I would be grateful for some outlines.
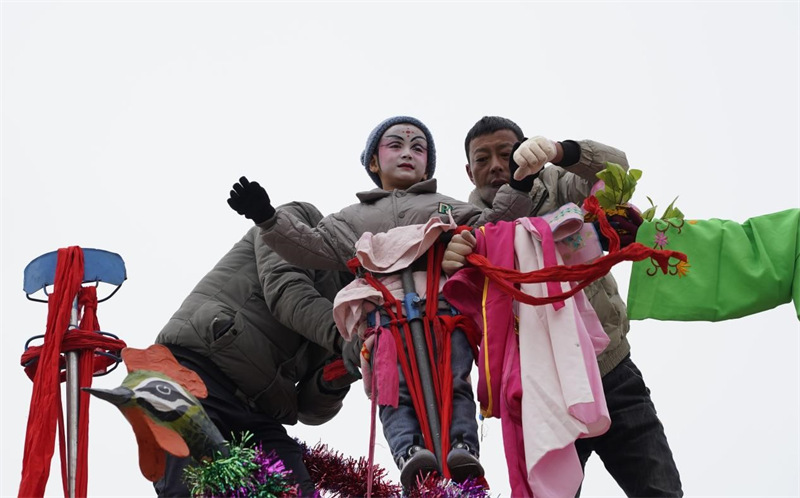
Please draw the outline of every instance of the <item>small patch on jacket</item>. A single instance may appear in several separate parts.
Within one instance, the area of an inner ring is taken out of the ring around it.
[[[446,214],[450,213],[453,209],[452,205],[441,202],[439,202],[438,207],[438,211],[437,209],[438,214]]]

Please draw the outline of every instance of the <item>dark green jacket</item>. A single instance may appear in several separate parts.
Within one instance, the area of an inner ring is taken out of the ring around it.
[[[337,291],[346,284],[346,276],[337,272],[305,270],[288,264],[262,242],[258,227],[252,227],[196,286],[159,334],[155,342],[182,346],[208,359],[238,387],[238,395],[284,424],[293,424],[299,421],[311,425],[317,425],[331,419],[341,408],[346,389],[328,392],[319,383],[322,367],[338,350],[338,333],[333,322],[332,303]],[[316,225],[323,216],[311,204],[295,202],[282,206],[309,225]]]

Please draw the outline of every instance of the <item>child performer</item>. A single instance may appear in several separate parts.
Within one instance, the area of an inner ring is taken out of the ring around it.
[[[433,137],[425,125],[414,117],[396,116],[383,121],[370,133],[360,161],[379,188],[357,194],[359,202],[325,218],[312,229],[285,210],[272,208],[266,189],[242,176],[230,193],[229,205],[240,214],[252,220],[260,227],[263,240],[290,263],[316,269],[346,270],[348,261],[355,255],[355,244],[364,232],[381,233],[400,226],[423,225],[436,216],[446,222],[450,216],[456,224],[475,226],[502,220],[510,221],[527,215],[532,207],[529,195],[531,176],[510,182],[500,188],[491,209],[482,210],[436,192],[436,181],[433,177],[436,158]],[[455,482],[482,476],[484,472],[480,463],[476,406],[469,376],[474,359],[466,335],[457,328],[453,333],[451,355],[453,383],[452,419],[449,434],[452,445],[447,451],[447,465]],[[401,482],[408,491],[418,476],[437,470],[438,464],[434,453],[420,446],[421,430],[401,371],[400,378],[400,397],[398,407],[380,406],[380,417],[386,439],[401,472]]]

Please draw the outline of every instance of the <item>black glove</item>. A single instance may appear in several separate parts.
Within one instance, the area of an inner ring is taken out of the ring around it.
[[[260,186],[258,182],[250,182],[243,176],[239,179],[239,183],[234,184],[227,201],[230,207],[240,214],[251,220],[257,225],[271,218],[275,214],[275,210],[270,203],[270,199],[265,189]]]
[[[361,352],[364,340],[357,336],[355,336],[349,341],[343,343],[342,348],[342,357],[346,371],[359,379],[363,378],[360,372],[361,360]]]
[[[538,173],[530,175],[521,180],[514,180],[514,174],[519,167],[519,166],[514,160],[513,156],[516,151],[527,138],[523,138],[523,140],[515,143],[512,148],[509,158],[509,166],[510,174],[509,185],[515,189],[527,193],[531,191],[535,179],[538,175]]]
[[[614,215],[608,218],[609,224],[618,234],[620,238],[620,248],[623,248],[635,242],[638,229],[643,221],[640,214],[634,208],[625,208],[625,215]],[[594,221],[593,224],[597,232],[602,249],[607,252],[609,249],[609,240],[601,233],[600,226],[598,221]]]

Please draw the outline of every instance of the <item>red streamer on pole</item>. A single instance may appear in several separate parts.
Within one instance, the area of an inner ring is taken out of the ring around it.
[[[445,452],[450,449],[450,437],[449,433],[452,416],[452,396],[451,334],[458,328],[463,330],[473,350],[473,355],[477,356],[477,346],[480,341],[480,333],[472,321],[463,316],[438,315],[439,284],[444,248],[443,244],[436,244],[428,250],[427,259],[426,307],[423,316],[423,322],[427,349],[430,355],[432,379],[436,404],[439,412],[441,446]],[[432,431],[430,425],[414,348],[409,325],[402,308],[402,302],[396,299],[380,280],[370,273],[365,271],[363,277],[373,287],[381,292],[384,299],[383,309],[390,319],[389,329],[395,342],[399,362],[408,387],[412,403],[419,422],[424,444],[429,451],[434,451]],[[361,264],[354,258],[348,262],[348,268],[357,275]],[[443,476],[448,479],[450,475],[445,458],[441,463]],[[481,477],[481,484],[488,489],[488,483]],[[433,351],[438,353],[438,361],[433,355]],[[372,391],[373,402],[376,398],[376,393]],[[404,340],[409,347],[404,348]],[[369,465],[373,464],[371,455]]]
[[[65,496],[68,495],[63,419],[60,384],[66,376],[62,369],[65,365],[62,353],[75,350],[79,355],[79,387],[90,387],[94,373],[101,372],[116,361],[112,358],[94,354],[98,350],[112,351],[118,354],[125,345],[123,341],[97,334],[100,327],[96,317],[97,300],[96,287],[82,287],[84,272],[83,251],[78,245],[58,250],[53,292],[49,295],[47,325],[42,346],[29,347],[22,355],[21,362],[33,384],[25,441],[19,497],[40,497],[44,495],[55,445],[56,427],[59,433],[62,480]],[[75,488],[75,496],[86,497],[88,485],[88,418],[89,394],[79,389],[78,446]],[[82,313],[79,328],[68,331],[75,298]]]

